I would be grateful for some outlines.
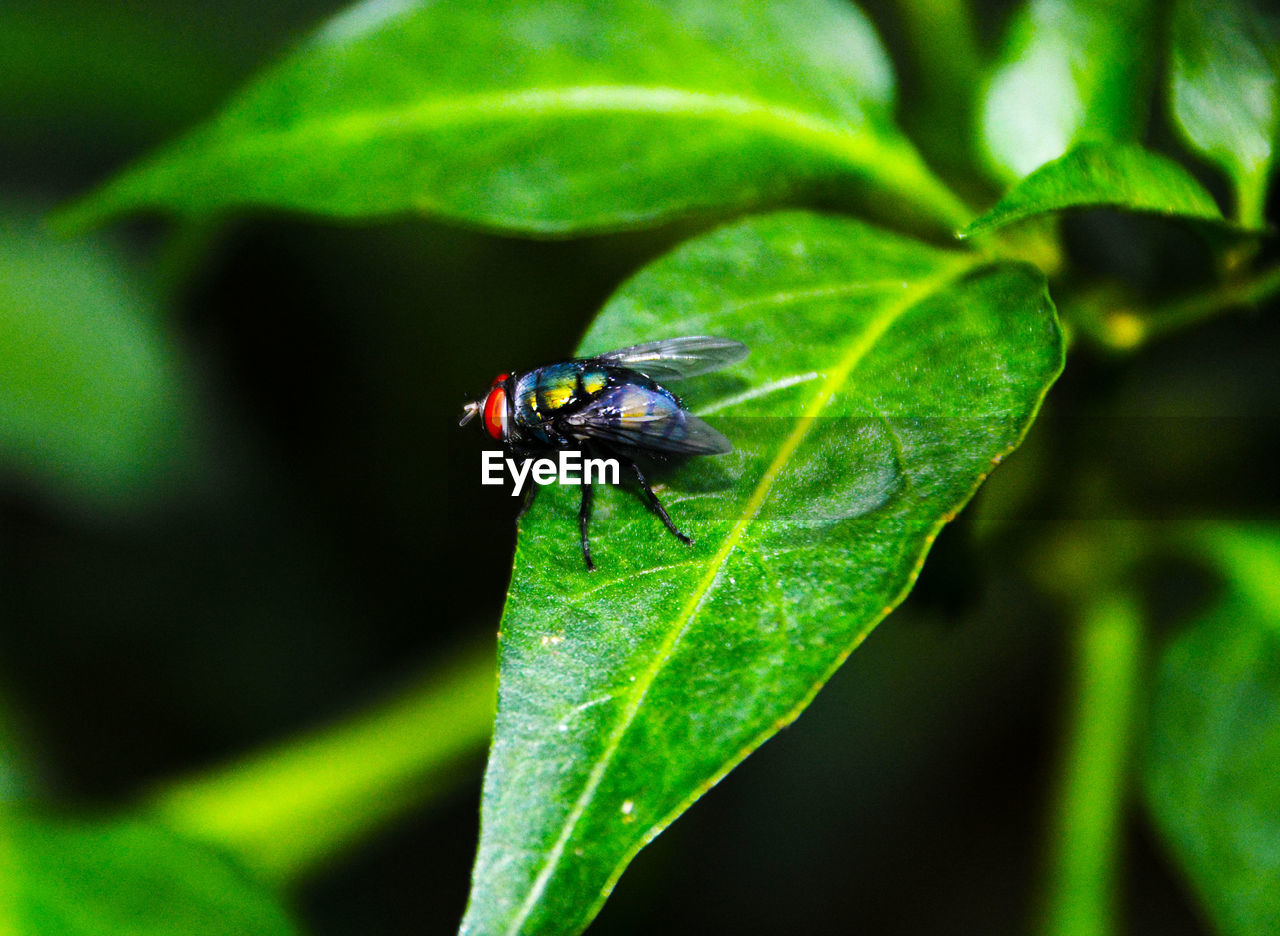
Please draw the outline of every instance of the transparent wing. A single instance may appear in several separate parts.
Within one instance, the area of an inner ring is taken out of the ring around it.
[[[732,452],[732,446],[727,438],[699,418],[680,408],[676,402],[664,394],[635,385],[623,385],[611,391],[564,419],[568,431],[580,439],[595,439],[629,447],[672,454],[702,455]]]
[[[712,371],[743,359],[748,355],[748,348],[740,342],[722,338],[702,336],[667,339],[633,346],[609,352],[598,356],[601,361],[637,371],[660,383],[680,380]]]

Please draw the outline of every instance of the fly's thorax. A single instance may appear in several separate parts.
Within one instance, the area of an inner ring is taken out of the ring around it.
[[[519,423],[526,426],[544,423],[556,417],[571,412],[596,397],[611,385],[612,377],[608,368],[590,361],[569,361],[540,367],[521,376],[516,383],[514,394],[514,414]]]

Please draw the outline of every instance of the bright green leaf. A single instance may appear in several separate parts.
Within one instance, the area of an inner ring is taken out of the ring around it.
[[[246,205],[272,205],[351,217],[418,211],[509,230],[556,233],[634,226],[693,211],[774,200],[807,187],[860,180],[934,222],[963,224],[968,213],[930,173],[891,120],[895,81],[872,25],[854,6],[833,0],[791,0],[763,5],[745,0],[625,0],[603,5],[585,0],[439,0],[369,0],[336,18],[292,56],[237,98],[220,118],[109,184],[64,217],[71,225],[146,206],[193,213]]]
[[[154,486],[184,455],[187,404],[174,351],[160,328],[147,294],[125,273],[120,262],[97,245],[65,243],[23,223],[17,211],[0,214],[0,467],[17,471],[68,495],[103,503],[134,496]]]
[[[131,820],[98,823],[33,818],[8,812],[1,815],[0,861],[7,873],[0,886],[6,893],[0,909],[10,914],[8,931],[20,936],[288,936],[299,932],[273,895],[220,853],[187,842],[157,826]]]
[[[693,408],[732,438],[734,454],[695,460],[669,475],[664,504],[697,544],[684,547],[628,492],[610,488],[598,495],[592,541],[599,572],[586,573],[577,543],[576,488],[548,488],[520,529],[514,575],[502,623],[499,707],[483,802],[481,840],[464,934],[575,934],[586,925],[635,853],[746,755],[799,713],[840,663],[909,590],[934,535],[967,500],[983,477],[1017,444],[1061,365],[1060,332],[1040,273],[1021,265],[984,266],[974,255],[941,251],[849,221],[785,213],[751,220],[695,240],[643,271],[611,300],[581,345],[585,353],[680,333],[722,335],[746,342],[752,355],[731,370],[679,385]]]
[[[1267,178],[1273,165],[1280,128],[1280,37],[1246,0],[1180,0],[1175,7],[1170,74],[1171,107],[1174,118],[1192,147],[1225,169],[1232,179],[1237,192],[1239,221],[1252,227],[1263,222]]]
[[[1135,145],[1085,144],[1046,164],[1013,186],[1000,201],[961,232],[965,237],[1033,216],[1075,208],[1110,207],[1177,217],[1220,222],[1224,220],[1211,195],[1176,162]]]
[[[1030,0],[1013,22],[1003,53],[986,88],[981,106],[980,137],[990,166],[1002,177],[1021,178],[1081,142],[1134,140],[1140,133],[1145,111],[1153,5],[1149,0]]]
[[[1211,527],[1199,533],[1200,550],[1218,564],[1228,582],[1223,595],[1163,656],[1156,686],[1146,778],[1147,801],[1159,828],[1220,933],[1231,936],[1280,933],[1280,739],[1280,531]]]

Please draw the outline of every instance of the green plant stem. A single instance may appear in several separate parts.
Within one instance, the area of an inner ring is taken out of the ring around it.
[[[1099,315],[1080,317],[1079,324],[1104,346],[1116,351],[1133,351],[1153,338],[1185,329],[1217,316],[1230,309],[1258,303],[1280,292],[1280,265],[1250,276],[1232,278],[1209,289],[1165,304],[1141,309],[1121,305]]]
[[[463,764],[481,748],[492,727],[496,672],[493,647],[463,655],[404,694],[351,719],[209,773],[172,784],[157,792],[149,809],[173,829],[230,851],[256,872],[280,884],[296,880],[342,848],[367,836],[395,817],[423,803],[457,777]]]
[[[1242,227],[1259,231],[1267,226],[1265,214],[1266,204],[1267,171],[1263,170],[1251,174],[1237,181],[1237,193],[1236,216]]]
[[[1084,610],[1075,651],[1075,694],[1070,721],[1063,783],[1052,841],[1054,852],[1044,932],[1047,936],[1105,936],[1115,932],[1116,877],[1130,744],[1142,654],[1142,613],[1136,598],[1126,593],[1110,593],[1093,598]]]
[[[1197,323],[1232,308],[1255,304],[1273,295],[1280,290],[1280,265],[1249,277],[1226,282],[1209,291],[1188,297],[1151,310],[1147,326],[1149,334],[1177,330]]]

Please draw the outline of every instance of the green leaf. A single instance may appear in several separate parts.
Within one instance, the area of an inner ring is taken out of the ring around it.
[[[550,486],[521,526],[514,574],[501,627],[499,706],[483,801],[481,839],[464,934],[575,934],[588,923],[634,854],[753,749],[797,716],[840,663],[909,590],[932,539],[998,461],[1018,443],[1061,365],[1061,338],[1041,274],[1022,265],[986,266],[974,255],[941,251],[846,220],[784,213],[756,218],[697,239],[644,270],[611,300],[582,343],[584,354],[680,333],[722,335],[746,342],[752,354],[731,370],[680,385],[692,407],[727,434],[737,448],[731,455],[695,460],[669,475],[664,504],[697,545],[684,547],[626,490],[601,490],[592,530],[598,573],[585,573],[576,535],[576,488]]]
[[[969,214],[928,170],[891,120],[895,80],[872,26],[855,7],[835,0],[791,0],[763,5],[746,0],[620,0],[603,6],[590,0],[368,1],[335,18],[296,53],[241,94],[217,120],[120,177],[63,216],[73,226],[144,206],[194,213],[247,205],[271,205],[349,217],[417,211],[518,232],[563,233],[635,226],[694,211],[775,200],[798,190],[859,180],[933,222],[963,224]]]
[[[223,855],[180,839],[160,827],[132,820],[95,823],[37,818],[8,812],[0,814],[0,860],[6,872],[0,909],[12,916],[0,920],[0,931],[25,936],[290,936],[298,931],[276,899]]]
[[[981,105],[980,137],[989,165],[999,176],[1019,179],[1082,142],[1135,140],[1142,130],[1150,56],[1153,4],[1148,0],[1030,0],[1012,23],[1004,51],[986,87]]]
[[[66,496],[103,505],[152,492],[187,453],[188,395],[181,381],[174,349],[161,329],[149,297],[126,272],[119,259],[95,244],[68,244],[40,232],[19,211],[0,212],[0,468],[22,473]]]
[[[296,881],[408,811],[420,808],[470,773],[461,767],[481,750],[492,728],[496,675],[492,646],[486,643],[483,653],[470,652],[427,674],[417,686],[358,715],[204,773],[180,780],[157,792],[151,810],[168,827],[230,853],[262,879],[283,884]]]
[[[1135,145],[1101,144],[1084,144],[1043,166],[1013,186],[999,202],[960,232],[960,236],[966,237],[1030,217],[1074,208],[1109,207],[1199,220],[1223,222],[1223,218],[1211,195],[1176,162]]]
[[[1273,165],[1280,128],[1280,42],[1272,25],[1264,20],[1247,0],[1219,0],[1213,3],[1181,0],[1175,6],[1169,76],[1172,114],[1176,123],[1194,149],[1226,170],[1236,187],[1238,220],[1249,226],[1260,226],[1264,216],[1267,178]]]
[[[1210,526],[1198,535],[1199,549],[1219,566],[1228,581],[1223,595],[1163,654],[1156,686],[1145,785],[1148,805],[1161,832],[1221,935],[1240,936],[1280,932],[1280,696],[1280,531]]]

